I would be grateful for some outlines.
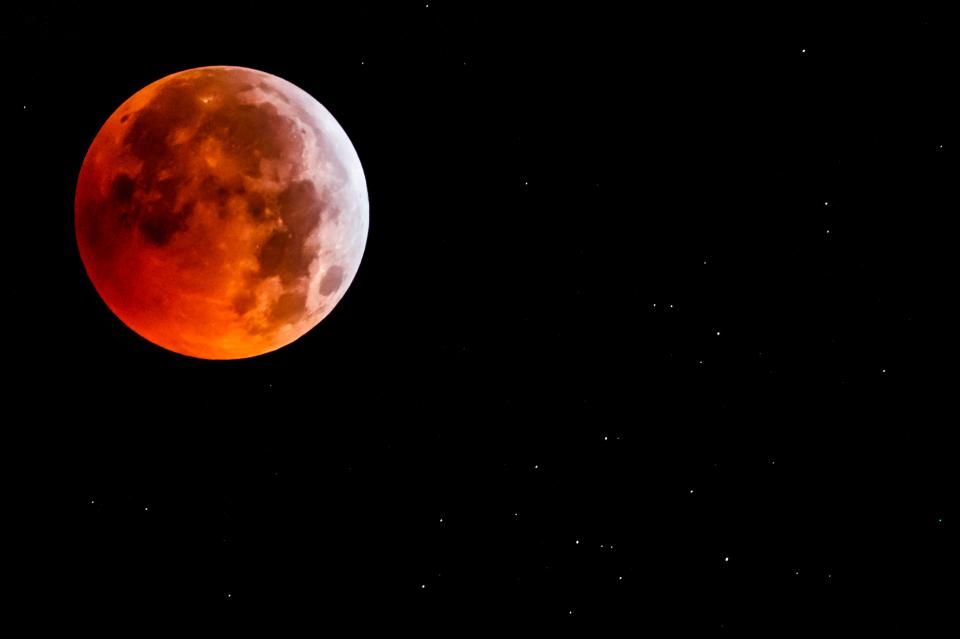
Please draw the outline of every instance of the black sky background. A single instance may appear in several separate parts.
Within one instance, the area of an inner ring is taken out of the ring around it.
[[[358,4],[271,4],[249,13],[229,5],[30,9],[7,15],[0,33],[13,89],[3,104],[17,149],[9,187],[23,198],[8,218],[7,364],[13,530],[24,538],[9,547],[22,596],[85,627],[130,610],[144,619],[200,610],[231,621],[260,611],[320,629],[335,623],[435,629],[457,636],[481,621],[543,623],[585,632],[616,626],[731,633],[878,627],[916,630],[950,625],[956,507],[953,420],[955,184],[946,180],[955,155],[946,114],[955,115],[955,22],[917,5],[845,14],[797,3],[776,11],[625,11],[612,4],[572,7],[452,2]],[[370,194],[370,234],[361,270],[342,302],[318,327],[288,348],[250,360],[211,363],[166,352],[129,331],[103,304],[84,273],[73,234],[73,190],[86,149],[112,110],[144,85],[181,69],[218,64],[253,67],[292,81],[323,103],[347,131],[363,163]]]

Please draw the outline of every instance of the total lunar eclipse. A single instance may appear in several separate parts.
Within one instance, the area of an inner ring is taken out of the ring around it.
[[[309,94],[276,76],[246,68],[219,66],[187,70],[158,80],[133,95],[110,116],[91,145],[80,172],[75,199],[75,227],[81,258],[95,287],[109,307],[126,325],[151,342],[177,353],[205,359],[237,359],[263,354],[293,342],[319,323],[341,299],[359,268],[368,232],[368,199],[364,175],[354,147],[332,115]]]

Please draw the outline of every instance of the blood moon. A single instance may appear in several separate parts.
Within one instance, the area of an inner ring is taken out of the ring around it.
[[[252,69],[219,66],[187,70],[158,80],[133,95],[110,116],[92,143],[80,171],[75,202],[75,226],[81,259],[98,293],[124,323],[149,341],[177,353],[205,359],[235,359],[260,355],[293,342],[319,323],[341,299],[359,268],[368,232],[368,198],[361,163],[347,135],[328,111],[306,92],[278,77]]]

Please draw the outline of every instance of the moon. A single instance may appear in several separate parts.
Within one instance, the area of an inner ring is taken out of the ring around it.
[[[111,310],[132,330],[157,345],[183,355],[215,360],[248,358],[278,349],[302,337],[332,311],[355,277],[363,254],[369,226],[369,208],[365,177],[357,153],[341,126],[319,102],[295,85],[267,73],[242,67],[214,66],[181,71],[146,86],[123,103],[103,125],[87,152],[79,176],[75,201],[75,227],[80,256],[93,285]]]

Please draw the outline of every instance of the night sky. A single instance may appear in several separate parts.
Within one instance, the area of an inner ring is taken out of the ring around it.
[[[607,630],[724,633],[890,629],[916,633],[955,624],[956,538],[955,381],[955,214],[955,128],[956,22],[914,5],[846,14],[799,4],[780,10],[650,10],[430,1],[374,4],[267,3],[249,15],[231,5],[201,10],[162,4],[20,10],[2,19],[0,41],[9,77],[2,106],[14,146],[6,173],[15,208],[7,212],[5,327],[8,527],[19,595],[79,630],[124,613],[146,621],[200,611],[227,622],[262,613],[321,632],[339,625],[437,631],[455,637],[480,624],[543,626],[606,637]],[[347,131],[364,166],[370,197],[370,233],[359,274],[341,303],[318,327],[290,346],[254,359],[220,362],[188,358],[156,347],[127,328],[107,308],[86,276],[74,235],[73,195],[83,157],[101,125],[126,98],[160,77],[188,68],[220,64],[257,68],[289,80],[318,99]]]

